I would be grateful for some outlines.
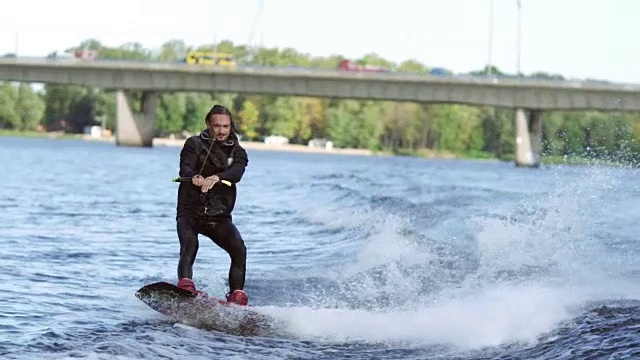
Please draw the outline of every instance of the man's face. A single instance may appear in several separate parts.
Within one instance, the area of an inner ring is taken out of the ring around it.
[[[209,121],[207,125],[208,129],[214,140],[223,142],[227,140],[231,130],[231,120],[229,116],[224,114],[215,114],[211,116]]]

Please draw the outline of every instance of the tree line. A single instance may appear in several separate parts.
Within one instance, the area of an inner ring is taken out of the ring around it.
[[[515,145],[514,111],[505,109],[461,105],[362,100],[335,99],[227,93],[181,93],[161,93],[157,115],[157,137],[199,132],[204,128],[203,117],[214,103],[222,104],[232,109],[243,139],[260,140],[269,135],[284,135],[293,143],[305,144],[312,138],[330,139],[336,147],[362,148],[399,154],[427,155],[435,153],[472,157],[512,159]],[[21,130],[59,130],[71,133],[81,133],[86,125],[98,124],[104,118],[108,129],[115,129],[115,96],[113,92],[82,86],[45,84],[41,92],[37,92],[29,85],[4,82],[0,85],[0,129]],[[640,113],[577,112],[546,112],[542,113],[543,129],[543,154],[547,156],[564,156],[571,155],[600,157],[622,154],[635,157],[640,151],[637,141],[640,134]],[[288,48],[253,48],[228,41],[195,47],[178,40],[167,41],[158,49],[148,49],[137,43],[128,43],[118,47],[110,47],[90,38],[67,50],[87,49],[97,52],[98,58],[165,61],[181,61],[189,50],[214,51],[233,54],[238,65],[289,66],[316,68],[336,68],[343,58],[339,55],[316,57]],[[412,59],[397,64],[371,53],[355,61],[362,65],[380,65],[396,71],[419,73],[428,73],[429,67]],[[561,75],[538,72],[526,77],[562,79]],[[490,71],[497,76],[525,76],[521,74],[506,74],[494,67]],[[482,76],[488,69],[480,69],[469,74]]]

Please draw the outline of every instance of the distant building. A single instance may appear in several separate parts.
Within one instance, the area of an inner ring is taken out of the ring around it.
[[[103,130],[101,126],[97,126],[95,125],[93,126],[85,126],[84,129],[84,134],[89,135],[94,138],[99,138],[103,136]]]
[[[317,139],[312,139],[308,142],[308,146],[311,148],[324,148],[330,151],[333,147],[333,143],[330,141],[326,139],[322,139],[316,138]]]
[[[285,145],[289,143],[289,139],[283,136],[273,135],[264,138],[264,142],[265,144],[274,145]]]

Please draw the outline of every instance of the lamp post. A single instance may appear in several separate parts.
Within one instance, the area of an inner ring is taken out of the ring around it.
[[[262,15],[264,7],[264,0],[258,0],[258,6],[256,14],[255,14],[250,32],[249,43],[250,52],[252,59],[257,54],[258,48],[263,46],[262,19]],[[258,44],[258,40],[256,40],[256,31],[260,29],[260,35],[259,46]]]
[[[492,58],[493,36],[493,9],[494,1],[490,0],[489,24],[488,49],[488,60],[487,64],[486,73],[487,76],[491,76],[492,72]]]
[[[520,77],[521,71],[521,39],[522,33],[521,35],[522,30],[521,11],[521,0],[517,0],[517,15],[518,19],[517,36],[517,63],[516,68],[517,72],[517,76]]]
[[[219,60],[217,54],[217,50],[218,46],[217,41],[216,24],[215,20],[211,22],[212,24],[213,46],[212,51],[213,49],[213,55],[215,64],[217,65]],[[213,18],[215,18],[215,4],[212,1],[211,6],[211,10],[209,11],[213,14],[214,14]]]

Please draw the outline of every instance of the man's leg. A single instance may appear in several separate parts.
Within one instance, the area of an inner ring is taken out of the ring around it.
[[[246,248],[243,240],[236,226],[229,220],[222,220],[211,225],[202,230],[202,234],[212,239],[216,244],[227,252],[231,259],[231,263],[229,273],[229,280],[230,294],[237,290],[243,290],[245,280],[246,264]],[[244,302],[246,305],[246,293]]]
[[[195,292],[195,286],[192,281],[193,274],[192,269],[199,246],[197,229],[195,228],[196,224],[194,220],[187,216],[182,216],[177,219],[177,231],[180,244],[180,255],[177,269],[178,279],[179,279],[178,286]]]

